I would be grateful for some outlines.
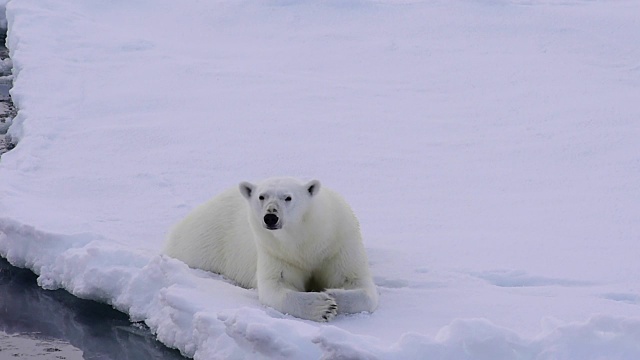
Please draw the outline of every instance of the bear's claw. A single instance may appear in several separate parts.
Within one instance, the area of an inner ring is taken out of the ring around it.
[[[319,293],[319,301],[315,303],[315,309],[318,314],[317,321],[326,322],[331,321],[337,314],[337,303],[333,297],[326,293],[322,292],[323,293]]]

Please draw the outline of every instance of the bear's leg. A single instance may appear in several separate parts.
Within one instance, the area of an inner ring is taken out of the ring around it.
[[[359,246],[349,251],[342,251],[330,261],[325,264],[323,269],[320,271],[327,287],[326,292],[335,299],[338,306],[338,314],[356,313],[365,311],[372,312],[377,308],[378,302],[378,293],[375,285],[369,272],[366,256],[363,246]]]
[[[259,281],[258,286],[259,298],[262,303],[279,311],[299,318],[322,322],[331,321],[337,314],[337,307],[336,300],[331,296],[324,292],[301,292],[283,287],[282,284],[278,284],[271,282]]]
[[[329,289],[325,292],[334,298],[338,306],[338,313],[341,314],[357,313],[365,311],[368,312],[373,312],[377,306],[377,293],[375,289],[368,289],[361,288],[357,289]]]
[[[337,307],[336,300],[325,292],[303,292],[288,290],[285,294],[282,307],[280,311],[301,318],[315,321],[324,322],[332,320],[337,314]]]
[[[257,283],[259,298],[262,303],[279,311],[299,318],[322,322],[331,321],[337,314],[337,307],[336,300],[325,292],[303,292],[295,287],[303,287],[304,276],[300,274],[298,270],[284,264],[279,260],[263,254],[259,257],[257,275]]]

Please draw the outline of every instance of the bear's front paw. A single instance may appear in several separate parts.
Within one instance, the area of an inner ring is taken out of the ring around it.
[[[315,295],[310,304],[310,316],[311,320],[322,322],[326,322],[332,320],[337,314],[337,305],[336,301],[333,297],[328,294],[324,292],[319,292],[317,293],[306,293]]]

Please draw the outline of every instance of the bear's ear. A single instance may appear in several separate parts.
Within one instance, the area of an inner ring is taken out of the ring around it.
[[[243,182],[239,184],[239,188],[241,193],[247,200],[250,199],[255,187],[256,186],[248,182]]]
[[[305,187],[307,190],[310,196],[314,196],[319,192],[320,188],[320,182],[317,180],[313,180],[308,183],[307,183]]]

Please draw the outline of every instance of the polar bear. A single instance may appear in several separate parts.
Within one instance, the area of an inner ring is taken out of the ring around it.
[[[320,185],[318,180],[306,182],[293,178],[271,178],[255,184],[243,182],[236,188],[229,189],[197,208],[175,227],[168,237],[164,253],[185,262],[189,266],[225,275],[244,288],[257,288],[260,302],[277,310],[300,318],[324,322],[340,314],[375,310],[378,303],[378,294],[369,271],[367,257],[362,241],[358,221],[350,207],[339,194]]]

